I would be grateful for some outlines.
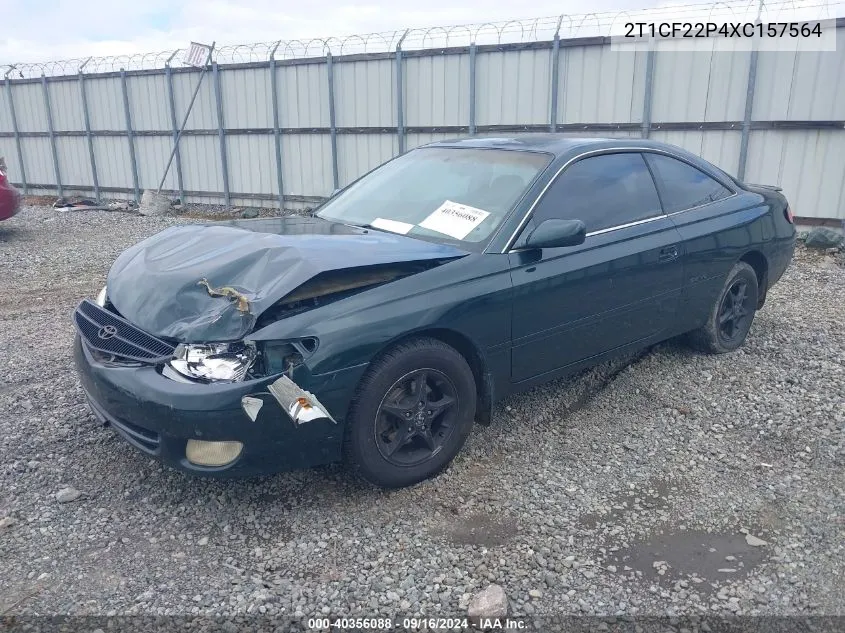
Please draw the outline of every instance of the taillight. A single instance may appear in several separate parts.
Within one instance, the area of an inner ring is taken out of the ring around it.
[[[794,224],[794,215],[788,203],[787,205],[784,212],[784,213],[787,220],[790,224]]]

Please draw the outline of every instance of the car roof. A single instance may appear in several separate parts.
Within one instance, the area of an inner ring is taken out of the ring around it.
[[[680,158],[704,171],[724,184],[728,183],[731,187],[741,185],[740,181],[701,157],[675,145],[639,138],[581,137],[574,135],[558,133],[532,133],[515,136],[497,136],[462,138],[431,143],[416,149],[428,147],[496,149],[504,150],[544,152],[554,155],[552,165],[560,165],[591,151],[623,149],[642,150],[653,149]]]
[[[537,134],[522,134],[518,136],[484,137],[477,137],[449,140],[431,143],[423,147],[433,147],[495,149],[519,151],[535,151],[551,153],[559,157],[576,155],[582,152],[605,147],[626,147],[649,148],[678,150],[678,148],[661,143],[644,139],[589,137],[580,137],[567,134],[541,133]]]

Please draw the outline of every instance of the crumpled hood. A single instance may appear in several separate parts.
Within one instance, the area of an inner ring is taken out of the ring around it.
[[[114,262],[107,279],[109,300],[126,319],[153,335],[185,342],[205,342],[239,340],[251,331],[261,313],[302,284],[322,272],[365,266],[458,257],[468,254],[457,248],[373,230],[367,231],[314,217],[291,217],[199,225],[186,225],[169,228],[127,249]],[[205,278],[213,289],[231,287],[249,300],[249,312],[239,312],[237,302],[225,297],[212,297],[207,288],[198,282]]]

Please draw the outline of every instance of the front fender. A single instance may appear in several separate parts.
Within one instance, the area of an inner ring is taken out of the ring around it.
[[[500,348],[510,342],[511,326],[511,284],[507,256],[495,254],[475,254],[445,264],[437,268],[391,282],[353,296],[273,323],[252,333],[248,338],[257,341],[284,340],[300,337],[315,337],[319,342],[317,349],[307,360],[308,369],[314,376],[368,363],[391,342],[417,332],[436,329],[454,331],[471,340],[483,352]]]

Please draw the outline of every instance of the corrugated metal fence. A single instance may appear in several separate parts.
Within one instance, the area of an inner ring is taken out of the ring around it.
[[[677,51],[666,41],[652,51],[627,52],[612,50],[609,37],[598,37],[410,50],[214,65],[203,84],[164,188],[188,201],[240,205],[311,205],[398,153],[431,141],[471,134],[512,134],[553,131],[606,136],[647,137],[681,146],[750,181],[782,185],[800,216],[845,219],[845,20],[838,19],[836,52]],[[13,78],[10,67],[0,94],[0,154],[5,156],[13,179],[27,193],[83,194],[111,198],[137,198],[144,189],[157,187],[198,76],[197,69],[168,68],[29,78]]]

